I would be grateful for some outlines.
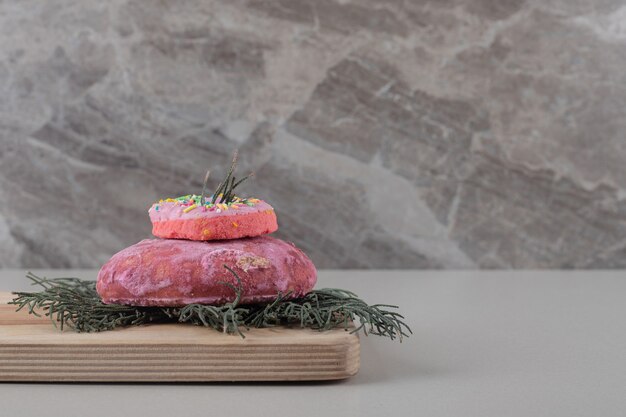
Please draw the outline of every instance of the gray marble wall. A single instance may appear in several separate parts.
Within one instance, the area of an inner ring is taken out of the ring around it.
[[[128,0],[15,0],[0,2],[0,267],[97,267],[113,253],[151,234],[146,209],[158,197],[199,192],[205,169],[225,170],[233,148],[241,149],[241,171],[254,170],[258,177],[243,190],[269,201],[277,208],[281,235],[306,250],[320,268],[626,268],[626,1],[608,0],[442,0],[419,1],[321,0],[138,1]]]

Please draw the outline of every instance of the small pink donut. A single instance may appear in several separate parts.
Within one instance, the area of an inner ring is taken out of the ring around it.
[[[152,233],[158,238],[196,240],[200,241],[234,239],[258,236],[274,232],[278,229],[277,219],[273,207],[264,201],[252,198],[248,199],[237,199],[233,202],[228,204],[207,204],[203,206],[195,203],[199,201],[198,196],[187,196],[174,199],[166,199],[152,205],[148,212],[153,226]]]

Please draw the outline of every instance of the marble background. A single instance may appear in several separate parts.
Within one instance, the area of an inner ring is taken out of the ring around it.
[[[233,149],[241,149],[240,171],[254,170],[258,176],[242,190],[267,199],[278,209],[281,237],[297,242],[321,268],[626,268],[626,1],[605,0],[252,0],[248,1],[16,0],[0,2],[0,267],[98,267],[115,252],[151,234],[146,208],[159,197],[199,191],[205,169],[225,170]]]

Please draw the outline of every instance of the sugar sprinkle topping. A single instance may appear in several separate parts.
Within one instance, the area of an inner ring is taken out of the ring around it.
[[[215,203],[211,202],[214,197],[204,199],[204,204],[201,204],[201,196],[193,194],[172,198],[160,199],[154,206],[155,211],[159,211],[160,207],[163,203],[172,203],[181,206],[183,212],[187,213],[198,208],[202,211],[215,211],[218,213],[232,209],[236,210],[245,205],[252,207],[262,201],[256,198],[243,198],[234,196],[231,201],[224,203],[221,202],[223,195],[219,194],[215,200]]]

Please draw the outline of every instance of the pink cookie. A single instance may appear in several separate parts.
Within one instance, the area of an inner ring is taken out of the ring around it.
[[[196,195],[186,200],[176,199],[168,199],[155,204],[149,209],[149,216],[153,226],[152,232],[154,236],[162,238],[197,240],[213,240],[234,239],[258,236],[276,231],[278,228],[276,216],[273,208],[267,203],[259,199],[237,200],[233,203],[225,204],[211,204],[207,206],[200,206],[193,201],[200,201]]]
[[[290,298],[299,297],[311,291],[316,283],[316,270],[311,260],[291,243],[269,237],[250,238],[217,242],[206,242],[179,240],[146,239],[115,254],[101,269],[98,275],[97,290],[104,303],[146,306],[179,306],[196,303],[220,305],[235,300],[235,292],[219,281],[237,285],[237,279],[222,265],[227,265],[238,274],[242,282],[242,303],[264,302],[274,300],[279,292],[283,294],[291,292]]]

